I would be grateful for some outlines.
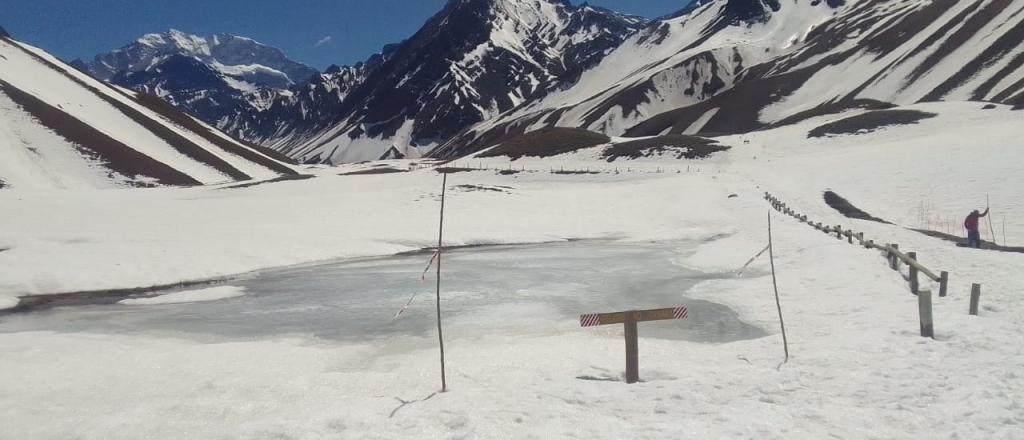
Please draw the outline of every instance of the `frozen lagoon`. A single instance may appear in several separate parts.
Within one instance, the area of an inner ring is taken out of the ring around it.
[[[742,322],[732,310],[718,303],[688,298],[685,292],[703,281],[732,277],[732,273],[701,273],[672,263],[685,256],[690,243],[627,243],[599,240],[536,245],[472,247],[447,251],[443,254],[441,296],[445,339],[498,335],[542,336],[570,332],[622,332],[619,325],[580,329],[579,314],[681,306],[689,308],[688,319],[640,324],[640,337],[718,343],[766,336],[765,331]],[[155,305],[101,305],[59,308],[0,318],[0,332],[37,331],[140,334],[180,337],[207,342],[293,337],[344,342],[385,342],[389,339],[436,337],[434,298],[436,268],[431,267],[424,282],[419,279],[431,253],[424,253],[270,270],[229,283],[246,289],[246,296],[211,302]],[[407,311],[396,319],[391,318],[416,293]]]

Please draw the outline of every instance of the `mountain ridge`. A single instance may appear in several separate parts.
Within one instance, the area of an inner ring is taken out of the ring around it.
[[[1024,98],[1024,49],[1010,42],[1024,40],[1024,5],[1010,1],[913,1],[890,4],[868,0],[839,1],[809,0],[774,4],[755,0],[717,0],[698,5],[673,18],[656,22],[608,55],[600,66],[586,73],[579,85],[472,127],[429,154],[441,157],[455,157],[475,152],[527,131],[550,126],[580,127],[612,135],[649,136],[664,134],[741,133],[759,129],[797,113],[865,99],[903,104],[941,100],[978,100],[1013,104]],[[621,69],[622,65],[638,66],[634,69]]]
[[[354,66],[334,66],[302,83],[276,89],[263,87],[240,90],[223,70],[168,58],[173,71],[137,68],[154,58],[148,48],[176,40],[191,53],[204,46],[188,36],[151,34],[132,44],[141,55],[135,64],[120,63],[121,72],[108,78],[116,84],[160,96],[234,136],[276,149],[302,161],[331,163],[377,159],[394,148],[407,157],[418,157],[468,126],[512,108],[535,95],[547,93],[574,80],[626,37],[646,23],[644,19],[562,0],[451,0],[409,39],[384,47],[381,52]],[[194,77],[200,83],[223,82],[219,87],[192,87],[173,77]]]

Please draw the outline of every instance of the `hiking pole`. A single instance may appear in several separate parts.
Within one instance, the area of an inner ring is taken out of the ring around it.
[[[987,215],[988,219],[990,237],[993,245],[999,246],[995,239],[996,234],[993,226],[992,219],[989,202],[989,196],[987,193],[986,198],[986,210],[989,215]]]

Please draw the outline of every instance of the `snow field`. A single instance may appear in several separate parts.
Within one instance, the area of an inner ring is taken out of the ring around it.
[[[0,334],[0,369],[10,381],[0,381],[0,422],[12,438],[166,438],[186,435],[198,438],[781,438],[1022,438],[1024,431],[1019,392],[1024,387],[1019,255],[964,249],[899,227],[845,219],[822,203],[821,192],[830,188],[873,215],[911,227],[922,197],[932,198],[935,209],[966,214],[984,192],[991,192],[994,212],[1006,212],[1009,230],[1024,228],[1024,217],[1012,194],[1022,183],[1014,164],[1020,112],[980,109],[980,103],[947,103],[916,107],[941,114],[918,124],[834,139],[806,139],[806,131],[831,118],[818,118],[801,125],[723,140],[735,149],[700,163],[650,158],[628,166],[684,169],[697,164],[708,172],[557,175],[544,172],[503,176],[490,171],[450,174],[444,237],[447,245],[554,241],[572,238],[612,238],[629,241],[700,240],[697,249],[680,249],[677,265],[709,271],[734,271],[766,245],[767,190],[812,219],[851,228],[917,253],[928,268],[951,271],[949,298],[934,298],[936,340],[918,337],[917,303],[901,274],[889,270],[880,253],[844,243],[779,214],[773,218],[776,266],[791,358],[784,365],[767,253],[736,279],[706,281],[687,295],[728,305],[772,336],[719,346],[645,338],[640,327],[640,385],[622,384],[623,346],[620,328],[573,329],[547,336],[479,336],[445,332],[450,392],[403,406],[399,400],[423,400],[439,389],[436,340],[430,337],[350,344],[299,338],[201,343],[169,335],[62,334],[42,332]],[[18,295],[161,284],[331,258],[377,255],[433,246],[441,176],[429,170],[389,175],[337,176],[338,169],[320,169],[318,178],[231,190],[211,188],[87,191],[0,191],[0,206],[18,216],[0,216],[0,267],[0,295]],[[524,159],[513,164],[598,166],[591,151],[545,159]],[[967,316],[967,293],[971,282],[983,283],[982,314]],[[505,192],[459,190],[462,184],[512,187]]]

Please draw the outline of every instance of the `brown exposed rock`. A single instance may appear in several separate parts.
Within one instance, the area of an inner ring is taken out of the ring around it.
[[[849,134],[858,134],[869,133],[890,126],[915,124],[921,120],[937,116],[937,114],[913,110],[880,110],[846,118],[819,126],[808,133],[808,138],[813,138]]]
[[[853,109],[880,110],[896,107],[894,104],[870,99],[853,99],[823,104],[809,110],[797,113],[765,127],[765,129],[775,128],[788,125],[792,125],[814,117],[834,114]]]
[[[1020,53],[1009,63],[1002,69],[973,91],[972,100],[985,100],[987,95],[991,93],[993,88],[1010,74],[1024,66],[1024,53]],[[996,99],[1001,101],[1007,98],[1000,99],[999,96],[1008,96],[1015,92],[1024,92],[1024,78],[1016,84],[1012,85],[996,96]],[[1012,102],[1007,101],[1007,103],[1012,104]]]
[[[610,138],[602,134],[574,128],[550,127],[528,133],[507,141],[492,149],[481,153],[478,157],[487,157],[506,156],[514,160],[524,156],[537,157],[547,157],[579,150],[610,142]]]
[[[651,157],[657,155],[675,154],[678,159],[694,159],[707,157],[714,153],[729,150],[728,146],[718,144],[717,141],[700,137],[683,135],[667,135],[620,143],[610,146],[603,153],[601,157],[612,163],[619,158],[636,159],[642,157]]]

